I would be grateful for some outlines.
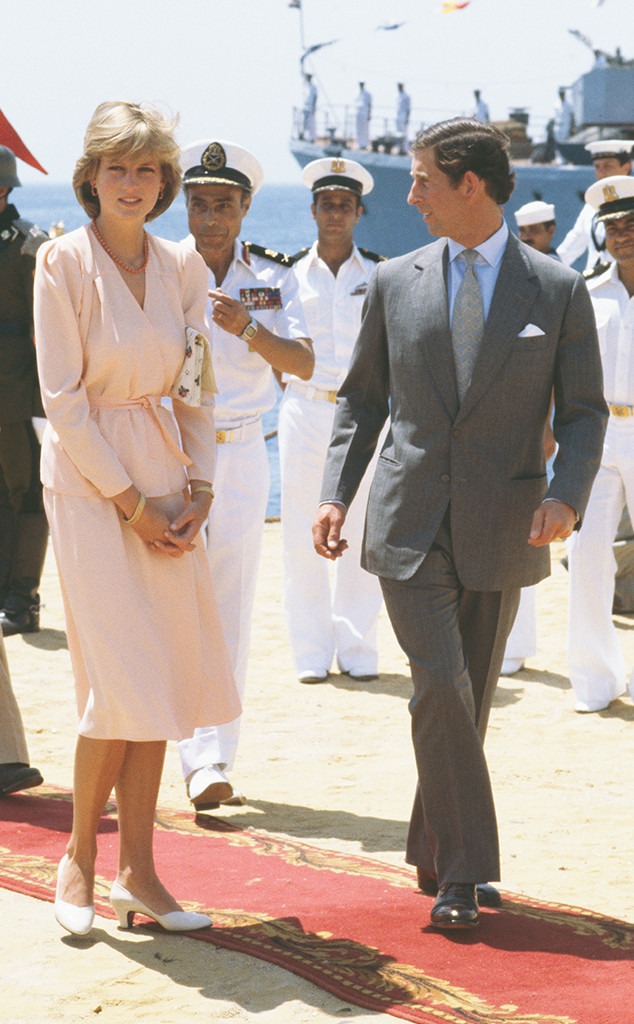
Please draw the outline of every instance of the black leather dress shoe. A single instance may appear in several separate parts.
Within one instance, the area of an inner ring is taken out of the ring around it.
[[[23,763],[9,763],[0,765],[0,797],[23,790],[33,788],[43,783],[43,778],[40,772],[35,768]]]
[[[502,905],[502,897],[498,889],[489,883],[479,883],[476,887],[477,898],[479,907],[498,908]],[[436,879],[432,876],[426,873],[423,869],[417,868],[417,876],[418,886],[423,895],[433,897],[437,896],[439,888]]]
[[[26,633],[37,632],[40,628],[40,609],[39,602],[31,603],[17,599],[13,600],[9,597],[0,611],[0,629],[5,637]]]
[[[437,897],[431,912],[431,924],[437,928],[450,929],[466,929],[476,927],[479,923],[479,916],[474,884],[462,883],[449,883],[440,887]]]

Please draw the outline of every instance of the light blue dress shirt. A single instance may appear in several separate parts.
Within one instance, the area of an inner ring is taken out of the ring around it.
[[[474,265],[477,278],[481,289],[485,322],[488,315],[509,233],[506,222],[502,221],[501,227],[484,242],[474,247],[478,255]],[[461,255],[466,247],[448,238],[449,267],[448,272],[448,293],[450,320],[451,324],[455,299],[465,273],[466,263]]]

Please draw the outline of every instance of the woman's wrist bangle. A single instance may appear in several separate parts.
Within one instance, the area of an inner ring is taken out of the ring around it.
[[[206,493],[210,494],[212,503],[215,496],[212,484],[200,484],[193,487],[191,493],[192,497],[199,493]]]
[[[146,504],[146,496],[140,493],[138,501],[133,513],[129,518],[123,515],[123,519],[126,524],[133,526],[138,522],[142,515]]]

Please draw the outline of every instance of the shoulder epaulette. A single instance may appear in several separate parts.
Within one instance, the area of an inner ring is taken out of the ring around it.
[[[375,253],[362,247],[358,247],[359,251],[363,257],[377,263],[387,261],[388,257],[381,255]]]
[[[252,254],[272,261],[282,265],[290,267],[295,262],[295,258],[286,254],[249,242],[244,242],[243,245],[247,252]]]
[[[606,271],[610,269],[610,263],[598,262],[593,268],[583,271],[582,275],[586,281],[588,281],[603,275]]]
[[[300,260],[310,251],[310,247],[304,247],[297,252],[298,253],[293,254],[290,258],[294,263]]]

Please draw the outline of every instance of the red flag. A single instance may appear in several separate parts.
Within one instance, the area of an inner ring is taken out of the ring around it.
[[[45,174],[48,173],[31,153],[15,130],[0,109],[0,144],[4,145],[10,149],[16,157]]]

